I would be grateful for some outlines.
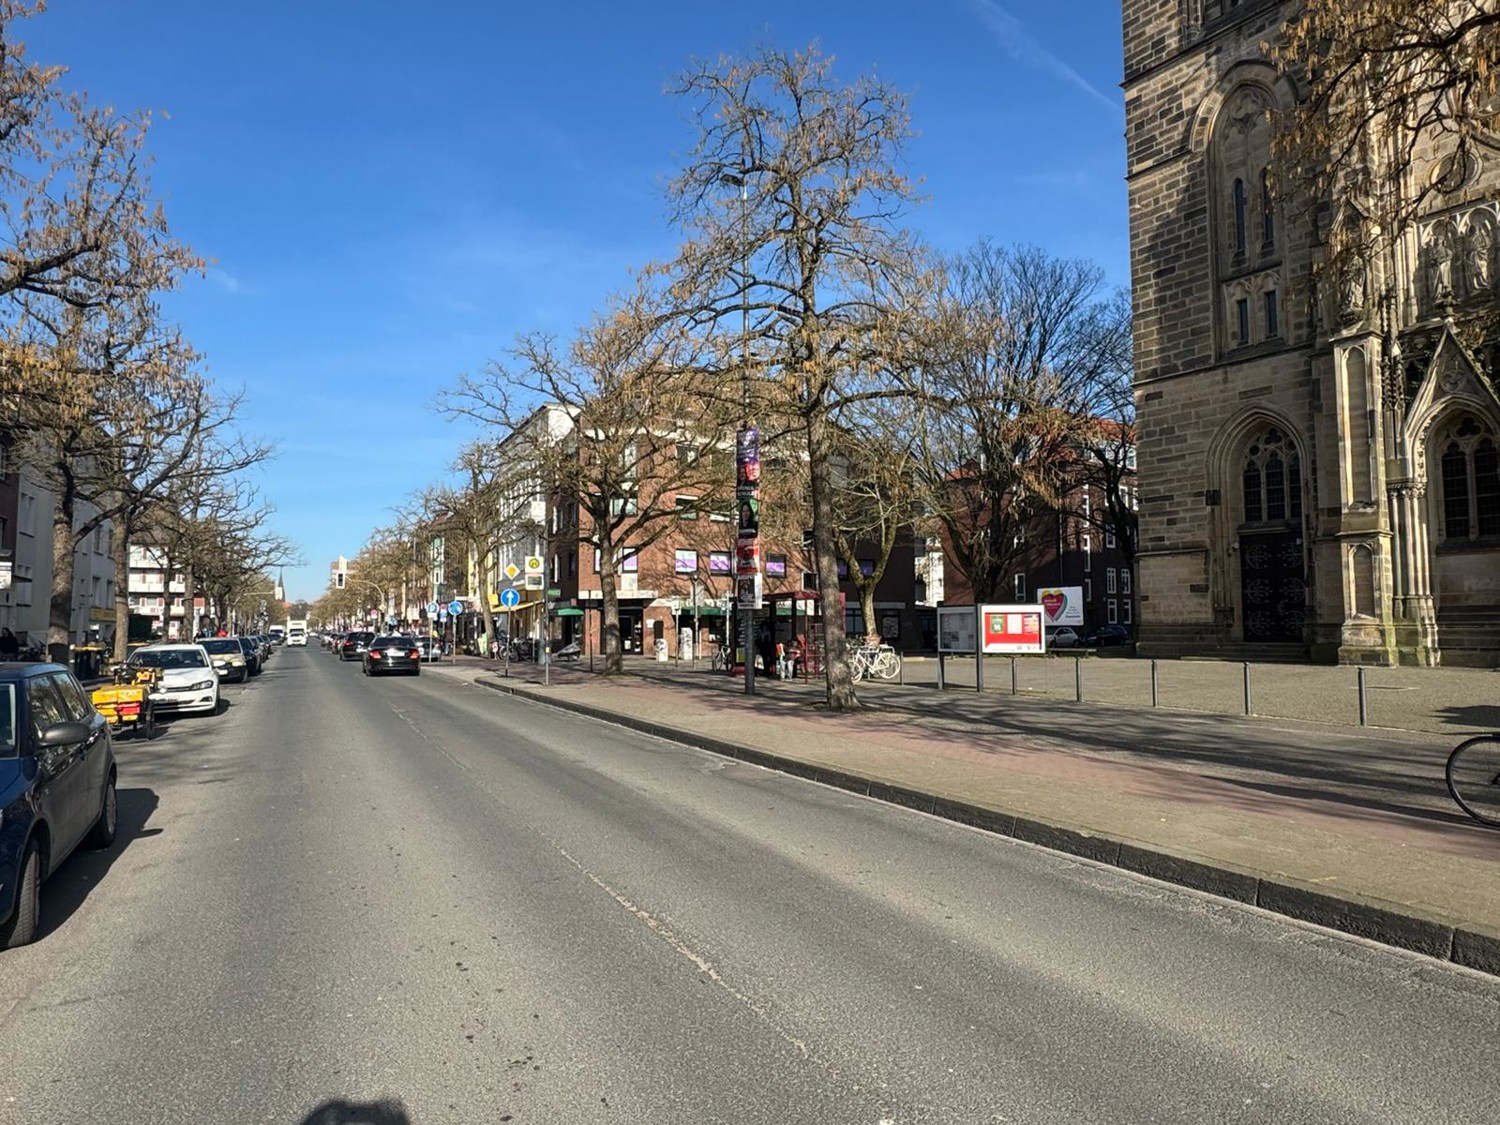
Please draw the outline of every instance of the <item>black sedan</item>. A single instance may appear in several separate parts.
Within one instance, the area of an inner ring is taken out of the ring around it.
[[[376,636],[373,632],[365,631],[353,631],[345,634],[337,649],[338,654],[341,661],[361,658],[371,642],[375,640]]]
[[[419,675],[422,655],[416,639],[392,635],[375,637],[368,645],[363,655],[363,673],[371,676],[399,671],[412,675]]]
[[[253,636],[242,635],[236,638],[244,655],[247,669],[251,676],[258,675],[262,669],[262,659],[260,647]]]
[[[40,886],[78,846],[109,847],[116,833],[116,767],[108,724],[70,671],[58,664],[0,664],[0,948],[14,948],[34,939],[40,910]]]
[[[1083,642],[1085,646],[1099,648],[1125,646],[1131,644],[1131,635],[1129,629],[1122,625],[1103,625],[1086,636]]]

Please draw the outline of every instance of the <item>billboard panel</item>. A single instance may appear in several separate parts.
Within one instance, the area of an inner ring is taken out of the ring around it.
[[[1037,591],[1037,598],[1045,613],[1047,628],[1066,625],[1073,626],[1080,626],[1084,625],[1083,601],[1083,588],[1079,586],[1066,587],[1042,588]]]
[[[987,654],[1044,653],[1045,648],[1044,611],[1042,605],[986,605],[981,607],[980,618],[982,630],[982,651]]]

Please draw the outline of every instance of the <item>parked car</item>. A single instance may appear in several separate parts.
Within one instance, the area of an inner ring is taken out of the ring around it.
[[[443,642],[438,638],[424,636],[416,638],[416,645],[422,655],[421,659],[425,662],[440,661],[443,650]]]
[[[1084,640],[1084,644],[1089,647],[1113,647],[1129,645],[1132,641],[1129,629],[1120,625],[1104,625],[1089,633]]]
[[[254,637],[247,635],[242,635],[236,638],[245,656],[247,670],[251,676],[257,675],[262,671],[261,653],[260,648]]]
[[[1071,626],[1058,626],[1048,633],[1047,642],[1047,648],[1074,648],[1082,646],[1083,640],[1079,633]]]
[[[375,640],[375,633],[367,631],[353,631],[346,634],[340,644],[338,649],[340,660],[361,659],[371,641]]]
[[[202,712],[217,713],[220,698],[218,678],[209,655],[201,643],[175,643],[145,646],[129,655],[127,665],[161,668],[162,678],[157,690],[152,696],[153,705],[160,711]]]
[[[95,711],[88,696],[71,672],[57,664],[11,664],[0,666],[0,916],[0,948],[14,948],[34,939],[39,915],[41,885],[80,844],[103,849],[113,842],[116,829],[116,766],[107,720]]]
[[[399,671],[412,675],[420,675],[421,652],[415,639],[396,635],[387,635],[373,638],[367,645],[363,655],[363,673],[369,676]]]
[[[241,683],[246,682],[250,674],[240,637],[227,638],[206,638],[198,642],[209,655],[212,664],[220,679]]]

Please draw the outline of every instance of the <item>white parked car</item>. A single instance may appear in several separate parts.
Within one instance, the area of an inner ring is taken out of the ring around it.
[[[1071,648],[1082,647],[1082,636],[1071,626],[1059,626],[1050,631],[1047,638],[1047,648]]]
[[[209,654],[202,645],[194,643],[146,645],[130,654],[127,663],[132,666],[159,668],[162,673],[160,684],[151,697],[155,707],[160,711],[217,713],[219,703],[219,678]]]

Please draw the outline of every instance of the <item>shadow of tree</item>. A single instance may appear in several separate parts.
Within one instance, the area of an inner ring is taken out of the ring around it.
[[[1486,727],[1500,731],[1500,705],[1490,704],[1446,707],[1439,711],[1438,715],[1444,723],[1455,726]]]
[[[398,1100],[383,1099],[377,1102],[352,1102],[340,1099],[324,1102],[303,1119],[298,1125],[412,1125],[412,1121],[403,1104]]]

